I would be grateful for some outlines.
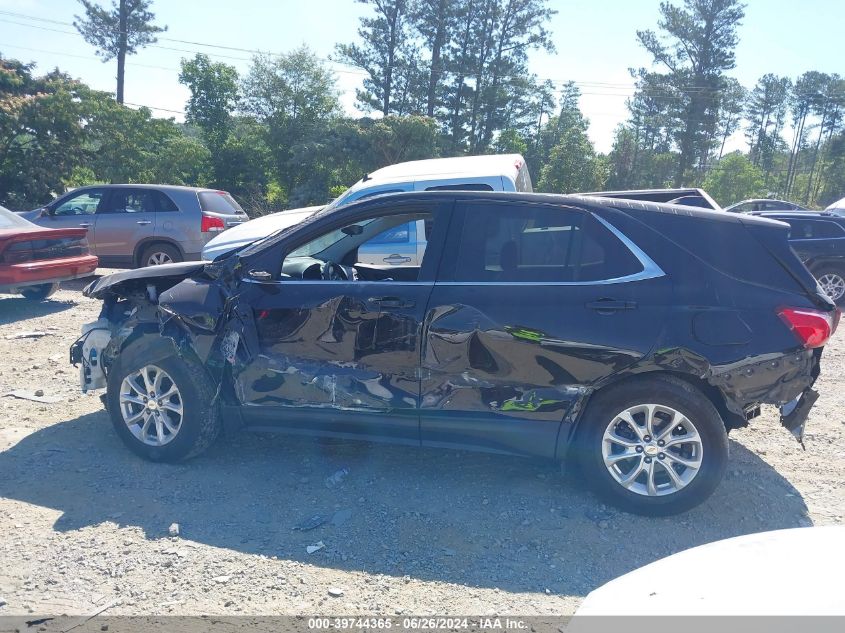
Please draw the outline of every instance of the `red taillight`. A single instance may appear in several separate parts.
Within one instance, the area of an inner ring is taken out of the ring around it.
[[[780,317],[792,330],[807,349],[823,347],[836,330],[839,320],[839,311],[825,312],[800,308],[783,308],[778,313]]]
[[[220,218],[210,216],[203,214],[201,224],[201,232],[219,232],[225,230],[225,222]]]

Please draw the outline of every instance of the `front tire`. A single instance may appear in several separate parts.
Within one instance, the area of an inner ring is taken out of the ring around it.
[[[42,301],[53,295],[59,289],[60,285],[59,283],[47,283],[36,285],[23,287],[20,290],[21,295],[28,300],[37,301]]]
[[[114,428],[127,447],[140,456],[153,461],[175,462],[193,457],[203,452],[213,443],[220,433],[221,421],[214,388],[204,369],[198,361],[187,355],[178,355],[171,340],[155,336],[144,336],[124,349],[109,372],[107,390],[108,409]]]
[[[686,511],[700,504],[712,494],[724,475],[728,454],[727,432],[718,411],[703,393],[687,382],[667,376],[636,379],[598,392],[588,406],[580,425],[576,446],[582,473],[599,495],[626,511],[651,516],[666,516]]]

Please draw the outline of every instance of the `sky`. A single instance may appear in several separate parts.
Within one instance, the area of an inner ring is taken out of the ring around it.
[[[276,53],[289,51],[305,43],[321,57],[330,60],[336,43],[356,41],[359,17],[368,13],[368,8],[352,0],[154,0],[152,7],[158,23],[169,26],[156,45],[144,49],[127,60],[126,103],[152,107],[155,115],[182,120],[188,90],[177,82],[180,59],[202,51],[215,60],[230,63],[243,73],[249,68],[249,52],[201,46],[197,43]],[[590,122],[589,135],[599,152],[610,151],[615,127],[627,118],[625,101],[634,91],[628,68],[652,65],[650,56],[637,44],[636,29],[656,28],[660,0],[550,0],[549,6],[558,11],[549,24],[556,50],[553,54],[538,52],[531,54],[530,69],[539,77],[557,82],[576,81],[582,90],[581,109]],[[728,73],[749,88],[766,72],[795,77],[808,70],[845,74],[845,55],[842,48],[842,26],[845,22],[845,0],[747,0],[746,16],[741,27],[736,68]],[[0,0],[0,54],[36,64],[38,73],[57,67],[97,89],[115,91],[116,61],[103,63],[70,24],[82,8],[77,0]],[[361,84],[362,71],[330,61],[337,77],[343,104],[348,113],[356,115],[355,88]],[[744,148],[741,133],[730,140],[727,150]]]

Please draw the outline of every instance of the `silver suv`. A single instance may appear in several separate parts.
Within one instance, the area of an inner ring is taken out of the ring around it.
[[[161,185],[97,185],[78,188],[58,198],[47,206],[21,215],[38,225],[53,228],[83,227],[88,229],[88,239],[91,251],[99,257],[102,267],[139,267],[191,260],[199,260],[204,246],[213,237],[226,229],[247,221],[248,217],[240,206],[228,192],[208,189]]]

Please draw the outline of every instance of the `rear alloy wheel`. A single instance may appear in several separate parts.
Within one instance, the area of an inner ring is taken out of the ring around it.
[[[726,468],[728,452],[727,432],[720,415],[708,398],[693,385],[671,376],[636,379],[598,392],[590,403],[580,424],[575,450],[587,480],[602,497],[628,511],[652,516],[673,514],[687,510],[701,503],[715,490]]]
[[[23,297],[29,300],[38,301],[43,301],[58,291],[60,284],[58,283],[47,283],[38,285],[28,286],[21,288],[20,292]]]
[[[154,244],[146,248],[143,252],[140,259],[142,267],[154,266],[184,261],[178,249],[171,245],[161,243]]]
[[[634,493],[646,496],[660,496],[676,493],[692,482],[700,470],[703,460],[703,447],[699,433],[690,420],[680,412],[670,407],[656,404],[644,404],[627,408],[614,417],[603,434],[602,451],[605,466],[616,482]]]
[[[839,269],[823,269],[817,273],[817,279],[819,284],[827,295],[838,305],[843,303],[845,299],[845,272]]]

